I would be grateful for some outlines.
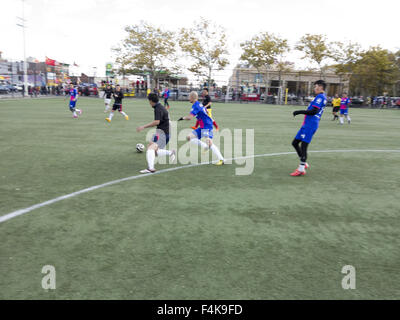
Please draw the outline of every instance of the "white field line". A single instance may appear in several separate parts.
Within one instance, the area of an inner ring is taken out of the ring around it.
[[[2,223],[35,210],[58,202],[64,200],[69,199],[82,194],[106,187],[117,184],[122,182],[129,181],[174,171],[182,169],[196,167],[204,165],[210,164],[208,161],[203,163],[193,164],[177,167],[160,170],[155,173],[149,174],[138,175],[120,179],[87,188],[65,195],[56,198],[22,209],[0,216],[0,223]],[[363,152],[386,153],[400,153],[400,150],[362,150],[354,149],[352,150],[335,150],[313,151],[308,152],[311,153],[356,153]],[[284,152],[280,153],[273,153],[256,155],[241,157],[230,159],[226,159],[226,161],[242,160],[254,158],[269,157],[285,155],[292,155],[297,153],[295,152]]]

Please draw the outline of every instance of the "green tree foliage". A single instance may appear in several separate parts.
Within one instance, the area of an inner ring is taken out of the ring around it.
[[[113,50],[117,55],[116,62],[119,67],[119,72],[123,74],[132,74],[146,72],[150,73],[154,85],[155,81],[160,77],[161,73],[170,72],[176,67],[176,58],[174,54],[174,50],[175,44],[173,40],[174,36],[173,32],[163,30],[146,22],[141,22],[140,24],[126,27],[127,36],[119,47]]]
[[[266,32],[255,36],[252,39],[240,44],[243,50],[243,52],[240,59],[256,69],[260,73],[265,70],[266,72],[265,82],[266,86],[266,90],[268,93],[269,79],[268,71],[275,65],[278,66],[282,72],[289,66],[287,63],[282,61],[282,56],[290,50],[287,39],[283,39],[271,33]]]
[[[396,60],[396,54],[395,54],[378,46],[376,47],[372,47],[368,50],[361,53],[360,59],[354,63],[351,85],[351,90],[356,94],[381,95],[386,91],[391,91],[396,81],[399,74],[399,67]]]
[[[192,63],[192,65],[187,69],[199,77],[207,77],[209,85],[211,82],[213,71],[223,70],[227,66],[229,62],[226,57],[228,53],[227,46],[227,39],[225,30],[221,27],[216,25],[205,19],[201,18],[200,22],[195,22],[192,28],[183,28],[180,30],[178,43],[182,51],[188,56]]]
[[[296,50],[301,51],[304,55],[301,59],[307,59],[317,64],[322,78],[324,74],[324,69],[323,62],[327,59],[331,58],[332,54],[330,46],[330,43],[327,42],[326,36],[317,34],[311,35],[313,34],[305,34],[300,40],[295,47]]]

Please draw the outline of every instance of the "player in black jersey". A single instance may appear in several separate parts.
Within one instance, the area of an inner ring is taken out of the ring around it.
[[[111,112],[108,118],[106,118],[107,123],[108,122],[111,122],[114,115],[114,113],[117,109],[120,113],[120,114],[124,116],[126,120],[129,120],[129,116],[124,112],[122,110],[122,100],[124,97],[124,95],[119,85],[117,85],[114,93],[113,94],[114,99],[115,99],[113,107]]]
[[[108,84],[106,88],[105,89],[103,97],[104,98],[105,106],[105,113],[109,112],[111,108],[110,106],[112,97],[114,92],[112,86]]]

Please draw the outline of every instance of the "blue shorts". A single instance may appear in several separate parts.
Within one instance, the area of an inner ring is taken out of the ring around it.
[[[343,115],[348,115],[348,109],[340,109],[340,114]]]
[[[70,109],[75,109],[76,105],[76,101],[72,101],[71,99],[69,106]]]
[[[204,138],[208,138],[212,139],[213,137],[213,131],[212,127],[211,129],[201,128],[199,128],[195,130],[194,129],[193,133],[199,140],[204,137]]]
[[[169,134],[164,134],[164,132],[160,130],[157,130],[156,134],[153,136],[152,141],[153,142],[157,144],[160,149],[162,149],[166,147],[166,146],[169,142],[170,138]]]
[[[302,127],[297,134],[295,138],[295,139],[306,142],[307,143],[311,143],[312,140],[314,135],[318,129],[319,128],[311,127]]]

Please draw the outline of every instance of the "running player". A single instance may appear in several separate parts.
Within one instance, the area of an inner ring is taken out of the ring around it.
[[[208,88],[204,88],[202,93],[203,97],[203,100],[202,105],[205,107],[210,118],[213,119],[212,113],[212,103],[211,98],[209,95],[209,93]],[[196,124],[192,129],[196,130],[199,126],[200,123],[197,119]],[[213,120],[213,124],[217,131],[219,130],[219,127],[217,123]]]
[[[340,124],[343,125],[344,125],[344,118],[346,117],[348,124],[351,124],[351,119],[349,115],[349,106],[351,102],[346,93],[345,92],[342,96],[340,108]]]
[[[82,114],[82,110],[76,108],[76,103],[79,95],[77,90],[71,82],[70,87],[69,93],[70,97],[70,101],[69,106],[70,110],[73,114],[73,118],[78,118],[77,112],[78,112],[80,116]]]
[[[298,168],[290,176],[303,176],[306,174],[306,170],[309,166],[306,161],[307,161],[307,152],[308,146],[311,142],[315,133],[318,129],[320,120],[324,111],[324,109],[327,103],[327,98],[325,94],[326,84],[324,80],[319,80],[314,83],[314,91],[316,95],[315,99],[312,101],[307,110],[302,110],[296,111],[292,114],[296,116],[300,114],[304,114],[305,118],[302,126],[292,143],[300,159],[300,164]]]
[[[192,144],[201,146],[205,150],[210,149],[218,159],[217,166],[220,166],[224,164],[224,159],[220,151],[216,145],[212,142],[213,134],[213,120],[209,115],[206,108],[198,102],[198,96],[197,92],[192,91],[189,95],[189,101],[193,104],[192,109],[189,115],[181,118],[177,121],[187,120],[191,120],[196,117],[200,125],[200,127],[194,130],[187,138]],[[201,141],[202,137],[206,138],[207,144]]]
[[[333,106],[333,114],[334,118],[331,120],[334,121],[340,118],[339,117],[337,113],[339,112],[341,104],[341,99],[337,93],[335,96],[335,97],[332,102]]]
[[[129,116],[124,112],[122,110],[122,100],[124,97],[124,95],[119,85],[117,85],[114,93],[113,94],[114,99],[115,99],[113,107],[111,112],[108,118],[106,118],[106,121],[111,122],[114,115],[114,113],[117,109],[120,113],[120,114],[124,116],[126,120],[129,120]]]
[[[168,87],[166,87],[165,90],[164,90],[162,95],[164,99],[164,107],[168,108],[166,109],[169,110],[170,108],[170,106],[168,100],[170,96],[170,91]]]
[[[111,101],[113,94],[113,90],[110,84],[108,84],[105,89],[103,97],[104,98],[105,106],[105,110],[104,112],[106,113],[110,111],[111,107],[110,108]]]
[[[143,126],[137,128],[137,132],[140,132],[147,128],[153,127],[157,127],[156,133],[153,137],[152,142],[149,143],[147,150],[146,157],[148,165],[147,169],[141,171],[139,172],[143,174],[152,173],[156,172],[154,165],[155,157],[168,156],[170,157],[170,164],[174,161],[176,156],[176,152],[163,149],[169,144],[170,135],[170,125],[169,114],[166,108],[159,103],[159,99],[157,93],[150,93],[148,96],[149,104],[154,110],[154,121]]]

